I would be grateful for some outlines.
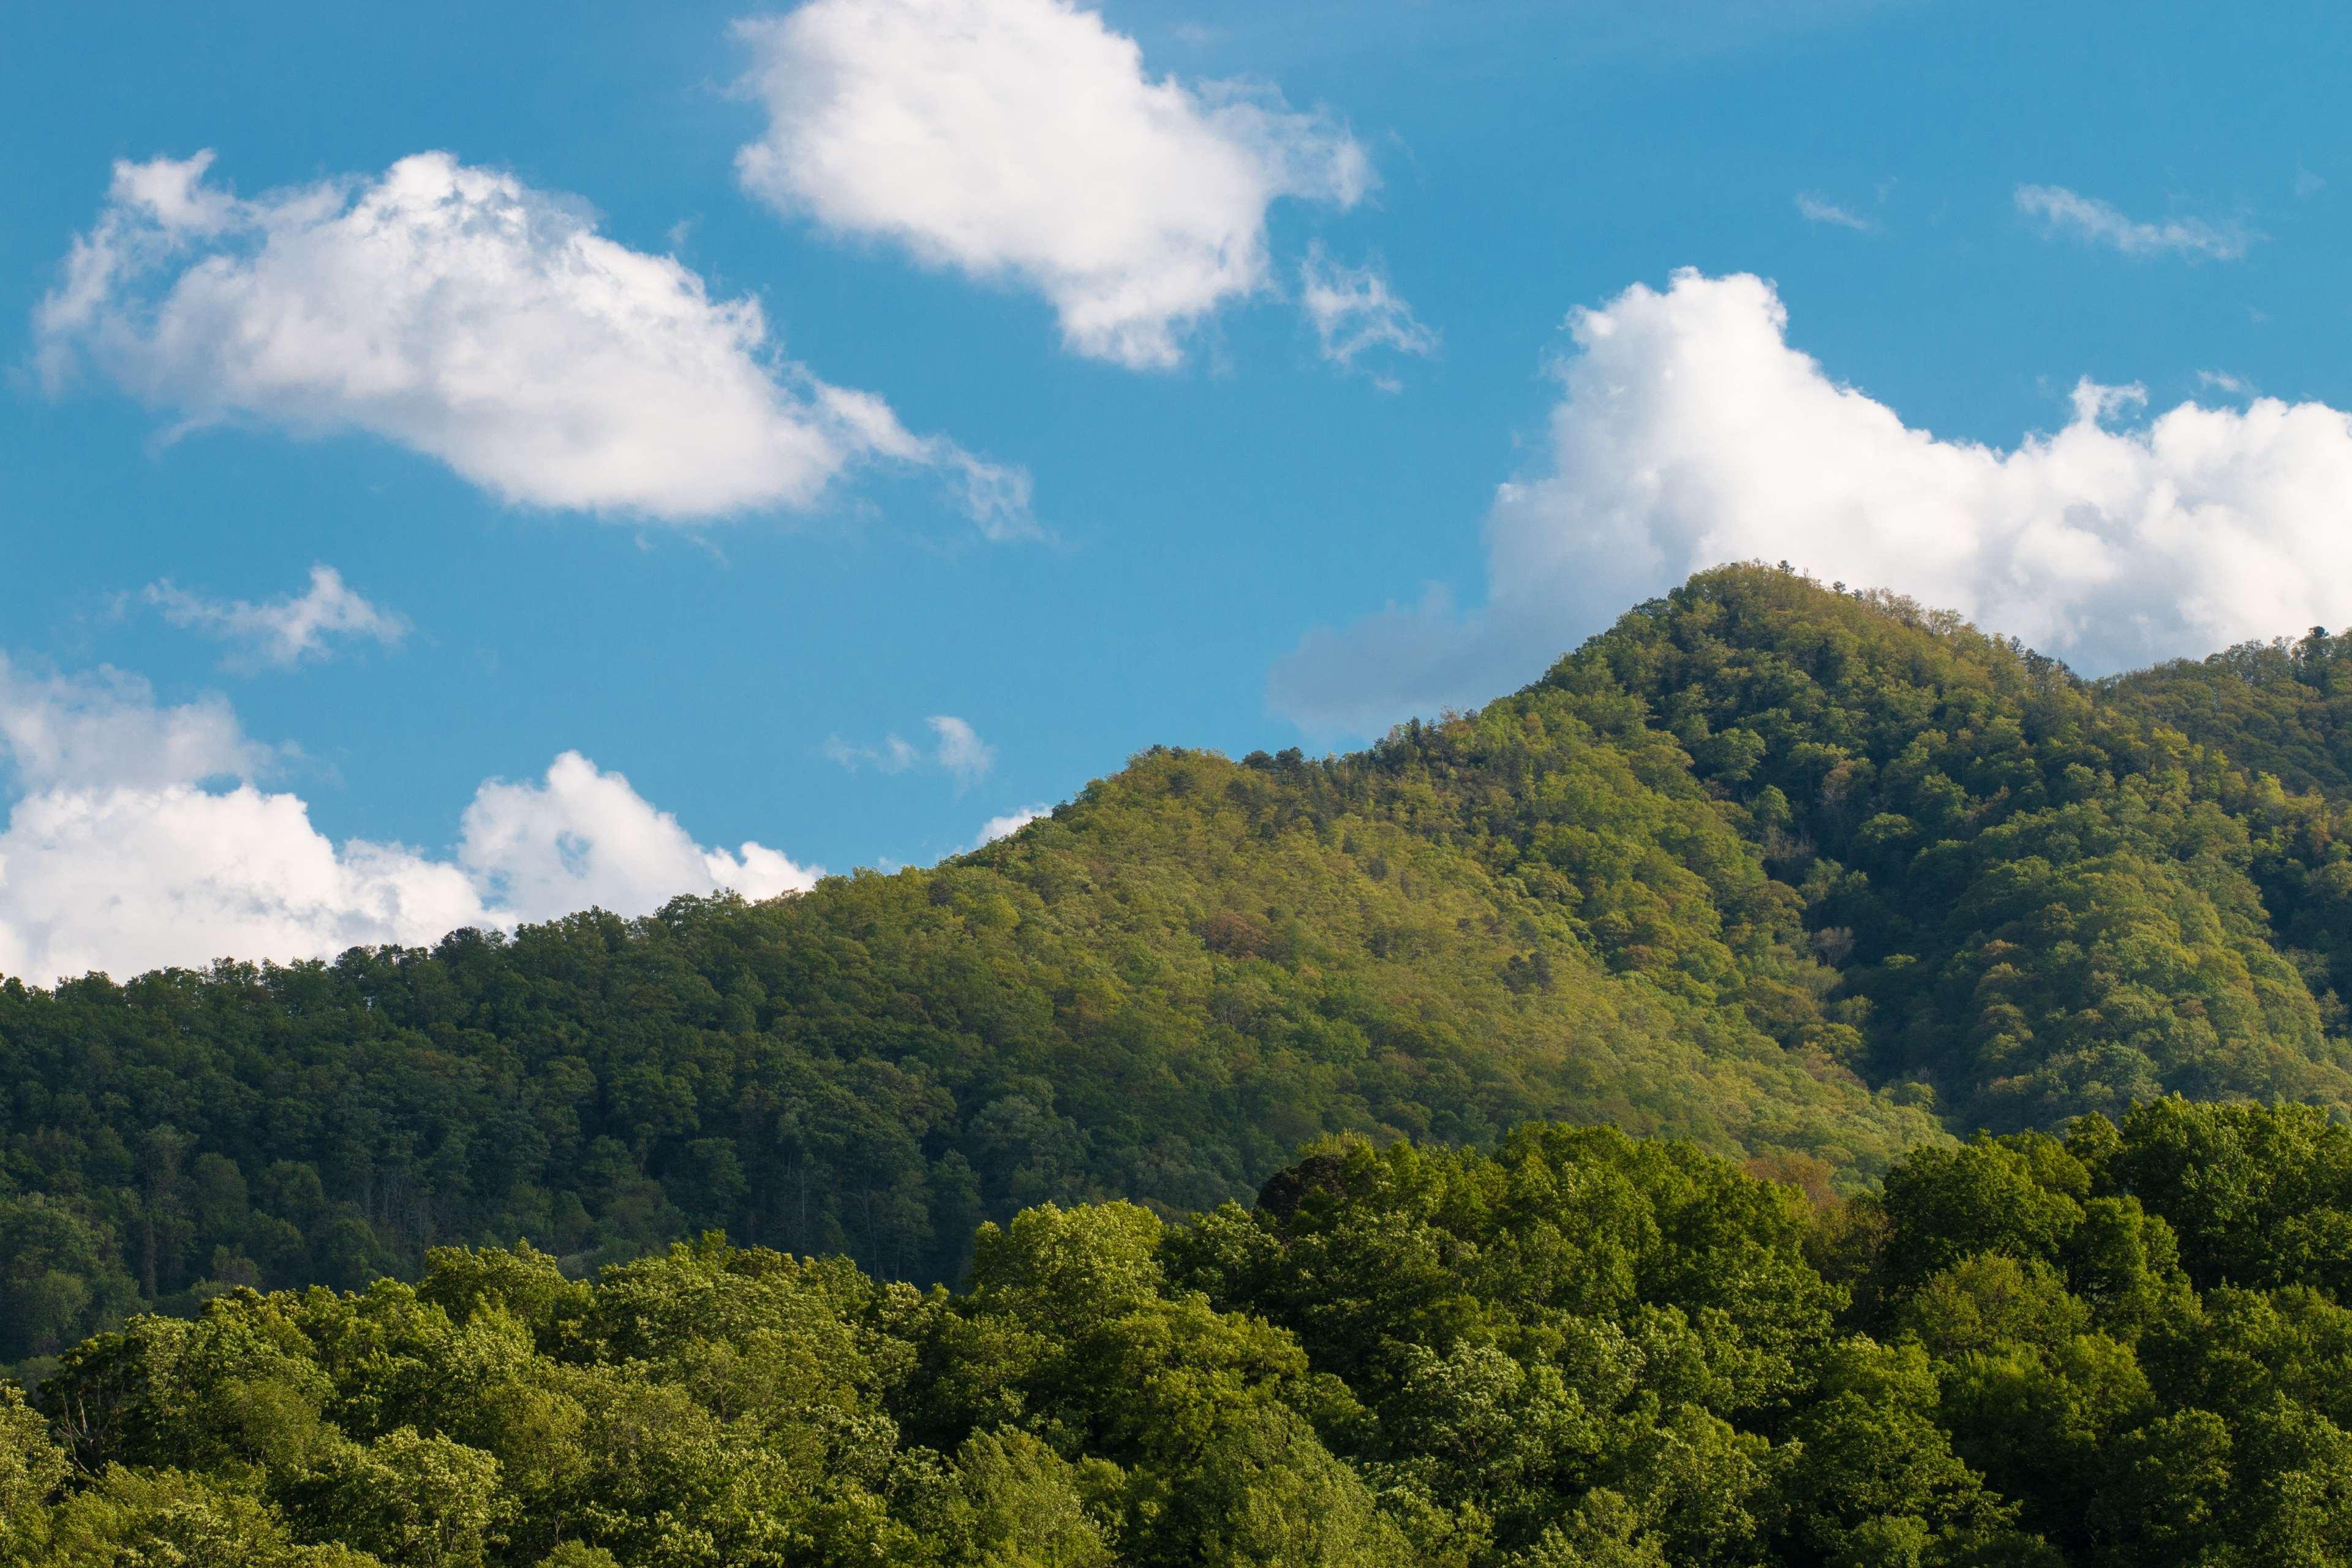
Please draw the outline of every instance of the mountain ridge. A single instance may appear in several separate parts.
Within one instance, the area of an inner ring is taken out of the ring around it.
[[[14,1090],[0,1129],[2,1361],[43,1355],[142,1303],[185,1306],[225,1289],[413,1274],[432,1245],[532,1238],[583,1271],[706,1227],[802,1253],[844,1252],[883,1277],[957,1278],[974,1224],[1041,1202],[1129,1196],[1171,1215],[1244,1197],[1313,1138],[1338,1132],[1489,1146],[1514,1122],[1560,1119],[1685,1137],[1821,1188],[1859,1186],[1948,1129],[2042,1127],[2168,1092],[2352,1105],[2338,994],[2352,959],[2352,886],[2338,796],[2288,789],[2174,724],[2181,672],[2095,684],[1947,613],[1737,565],[1637,607],[1521,691],[1337,758],[1151,750],[1013,837],[934,867],[836,878],[789,900],[684,900],[635,922],[593,911],[508,936],[459,931],[430,950],[355,950],[335,961],[0,987],[0,1071]]]

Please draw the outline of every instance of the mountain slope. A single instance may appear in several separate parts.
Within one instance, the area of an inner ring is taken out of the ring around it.
[[[2194,742],[2145,703],[1916,605],[1746,566],[1713,572],[1630,614],[1520,694],[1330,760],[1152,751],[1013,838],[934,868],[838,879],[775,904],[686,900],[641,922],[590,913],[503,938],[461,931],[433,949],[0,992],[0,1361],[46,1353],[142,1300],[184,1304],[233,1284],[344,1283],[416,1268],[430,1244],[530,1238],[583,1268],[705,1227],[796,1252],[844,1251],[885,1276],[953,1278],[974,1223],[1038,1202],[1124,1195],[1178,1212],[1245,1194],[1308,1140],[1336,1131],[1482,1144],[1533,1117],[1678,1135],[1818,1184],[1861,1184],[1951,1127],[2047,1125],[2166,1090],[2352,1105],[2352,1064],[2335,1024],[2352,952],[2352,883],[2338,805],[2237,764],[2227,728]]]
[[[1528,1117],[1559,1116],[1685,1134],[1719,1151],[1808,1157],[1863,1177],[1937,1131],[1925,1113],[1872,1094],[1811,1036],[1839,1037],[1812,998],[1832,977],[1790,945],[1801,935],[1752,855],[1664,752],[1632,758],[1569,727],[1549,751],[1510,754],[1543,784],[1526,810],[1583,847],[1576,873],[1498,874],[1457,799],[1476,781],[1410,764],[1151,753],[1011,841],[935,869],[839,879],[786,902],[684,901],[640,923],[588,914],[501,940],[464,931],[426,952],[355,952],[334,963],[0,989],[0,1073],[13,1089],[2,1200],[0,1359],[43,1352],[131,1302],[234,1282],[360,1282],[440,1241],[530,1237],[587,1265],[706,1226],[796,1251],[845,1251],[887,1275],[952,1277],[973,1223],[1028,1203],[1120,1194],[1185,1210],[1246,1194],[1302,1142],[1331,1130],[1483,1142]],[[1735,999],[1769,991],[1785,1046]],[[1629,940],[1597,952],[1591,921]]]
[[[2247,643],[2197,660],[2177,660],[2103,681],[2101,693],[2119,705],[2226,752],[2243,765],[2276,775],[2288,789],[2352,796],[2352,636],[2315,627],[2299,640]]]
[[[2028,651],[1898,599],[1832,594],[1787,574],[1749,568],[1706,574],[1562,661],[1545,684],[1602,700],[1635,700],[1686,744],[1699,781],[1747,808],[1773,872],[1799,889],[1815,942],[1842,959],[1841,995],[1867,1004],[1866,1053],[1853,1064],[1874,1083],[1913,1077],[1932,1084],[1963,1126],[2042,1125],[2169,1091],[2347,1101],[2352,1087],[2344,1041],[2327,1033],[2347,978],[2335,965],[2352,904],[2327,899],[2347,869],[2342,807],[2318,795],[2294,795],[2229,756],[2236,731],[2219,725],[2202,744]]]

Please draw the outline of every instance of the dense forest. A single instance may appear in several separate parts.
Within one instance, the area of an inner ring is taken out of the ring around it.
[[[2280,1568],[2352,1557],[2352,1131],[2312,1107],[2200,1106],[2168,1098],[2125,1115],[1914,1152],[1861,1196],[1761,1178],[1687,1142],[1549,1124],[1515,1130],[1492,1154],[1359,1138],[1327,1141],[1239,1205],[1178,1225],[1129,1203],[1034,1206],[978,1231],[967,1289],[951,1295],[709,1237],[576,1280],[534,1249],[434,1249],[415,1284],[382,1279],[358,1293],[226,1291],[196,1320],[145,1316],[68,1351],[31,1403],[0,1385],[0,1564],[203,1568],[761,1568],[762,1564],[1232,1568]]]
[[[2277,776],[2289,790],[2352,794],[2352,634],[2331,634],[2315,626],[2299,639],[2241,645],[2198,661],[2175,661],[2101,682],[2102,693],[2209,746],[2220,746],[2243,765]]]
[[[640,921],[592,913],[509,934],[457,931],[431,950],[354,951],[335,961],[0,987],[0,1360],[37,1379],[64,1349],[144,1308],[185,1314],[226,1291],[421,1278],[430,1248],[533,1244],[575,1279],[705,1231],[920,1284],[963,1279],[978,1226],[1034,1208],[1129,1199],[1168,1223],[1248,1196],[1299,1147],[1328,1134],[1492,1149],[1517,1122],[1565,1120],[1682,1139],[1827,1191],[1855,1193],[1957,1133],[2049,1130],[2168,1095],[2352,1108],[2352,868],[2338,640],[2319,635],[2096,684],[1953,616],[1764,567],[1734,567],[1635,609],[1519,693],[1339,757],[1152,751],[1014,837],[935,868],[839,878],[773,903],[686,899]]]

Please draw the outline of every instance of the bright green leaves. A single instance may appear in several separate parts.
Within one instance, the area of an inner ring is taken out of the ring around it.
[[[1160,1223],[1143,1210],[1115,1203],[1068,1211],[1049,1205],[983,1230],[976,1245],[971,1294],[935,1309],[918,1330],[926,1345],[910,1398],[916,1428],[939,1433],[1003,1423],[1026,1427],[1071,1461],[1083,1455],[1111,1468],[1088,1489],[1128,1562],[1171,1564],[1402,1564],[1403,1541],[1379,1513],[1362,1479],[1328,1451],[1317,1427],[1343,1432],[1362,1420],[1354,1402],[1332,1378],[1312,1376],[1295,1340],[1261,1321],[1213,1310],[1200,1295],[1168,1289],[1162,1278]],[[968,1470],[987,1454],[966,1447],[957,1462]]]
[[[483,1568],[493,1536],[513,1513],[516,1499],[501,1492],[499,1463],[491,1456],[439,1436],[423,1436],[404,1426],[364,1446],[343,1441],[311,1458],[306,1473],[284,1485],[289,1514],[308,1538],[346,1544],[392,1563],[421,1568]]]
[[[275,1509],[232,1480],[171,1470],[139,1472],[113,1468],[58,1505],[48,1522],[47,1551],[29,1560],[47,1568],[375,1568],[380,1560],[341,1542],[303,1544],[292,1535]]]
[[[2064,1280],[2047,1264],[2036,1258],[2023,1262],[1998,1252],[1977,1252],[1925,1280],[1899,1308],[1895,1320],[1901,1331],[1921,1342],[1938,1360],[1956,1361],[2016,1342],[2045,1350],[2064,1343],[2091,1327],[2091,1309],[2067,1292]]]
[[[2352,1138],[2312,1110],[2161,1103],[2126,1117],[1917,1152],[1876,1194],[1842,1200],[1801,1163],[1768,1181],[1695,1148],[1590,1128],[1524,1126],[1490,1153],[1337,1140],[1268,1181],[1259,1203],[1176,1226],[1127,1203],[1037,1206],[980,1231],[965,1293],[879,1285],[841,1259],[810,1261],[707,1237],[576,1280],[532,1251],[439,1249],[417,1287],[383,1279],[359,1295],[225,1293],[196,1321],[144,1318],[67,1352],[39,1394],[44,1425],[0,1385],[0,1568],[2322,1568],[2352,1554],[2352,1317],[2335,1292]]]
[[[1856,1338],[1841,1342],[1824,1361],[1816,1400],[1790,1426],[1792,1457],[1785,1489],[1791,1536],[1824,1562],[1865,1566],[1986,1561],[1988,1553],[2017,1552],[2029,1562],[2028,1542],[2012,1539],[2013,1510],[1951,1451],[1948,1437],[1934,1419],[1939,1384],[1925,1351],[1913,1342],[1886,1347]]]
[[[12,1564],[26,1558],[45,1542],[49,1529],[45,1506],[66,1479],[71,1468],[68,1456],[52,1441],[47,1424],[26,1403],[19,1388],[0,1383],[0,1563]]]
[[[1150,1212],[1131,1205],[1110,1204],[1067,1211],[1051,1204],[1018,1214],[1005,1227],[983,1226],[975,1242],[971,1280],[975,1308],[983,1312],[1007,1314],[1069,1336],[1134,1311],[1158,1300],[1162,1275],[1157,1254],[1163,1226]]]
[[[2088,1173],[2053,1140],[2029,1133],[2007,1140],[1979,1139],[1960,1148],[1923,1151],[1889,1177],[1880,1200],[1894,1228],[1881,1257],[1884,1288],[1896,1291],[1915,1288],[1933,1274],[1973,1254],[1996,1251],[2016,1258],[2055,1260],[2084,1218],[2080,1198],[2088,1195]]]
[[[1774,874],[1804,895],[1806,926],[1853,995],[1869,1000],[1865,1077],[1932,1081],[1967,1126],[2042,1127],[2170,1092],[2352,1100],[2343,1047],[2322,1038],[2326,985],[2352,973],[2352,921],[2328,894],[2345,859],[2336,804],[2289,795],[2242,769],[2271,765],[2270,731],[2206,723],[2211,752],[2144,720],[2156,681],[2093,689],[2015,646],[1885,595],[1843,595],[1789,574],[1751,566],[1711,571],[1627,616],[1555,670],[1549,687],[1616,713],[1629,698],[1686,742],[1698,780],[1748,811],[1750,836]],[[2230,668],[2253,679],[2260,658]],[[2204,686],[2232,678],[2213,665]]]
[[[1113,1568],[1115,1529],[1106,1518],[1117,1497],[1118,1472],[1099,1460],[1083,1468],[1065,1460],[1047,1445],[1016,1428],[973,1436],[955,1454],[955,1470],[965,1511],[962,1523],[973,1568]]]

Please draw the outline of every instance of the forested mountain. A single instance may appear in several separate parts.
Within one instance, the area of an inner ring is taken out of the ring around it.
[[[2148,718],[2180,731],[2200,743],[2221,747],[2242,765],[2276,775],[2289,790],[2352,794],[2352,634],[2332,635],[2315,626],[2299,640],[2241,645],[2198,661],[2174,661],[2102,682],[2102,693]]]
[[[2235,759],[2233,728],[2212,722],[2195,742],[2169,722],[2183,702],[2153,700],[2182,689],[2158,678],[2094,688],[2050,660],[1898,599],[1827,594],[1786,575],[1748,569],[1715,573],[1630,616],[1552,671],[1543,687],[1632,700],[1685,747],[1702,786],[1748,815],[1745,836],[1799,897],[1812,941],[1839,964],[1838,990],[1865,1038],[1853,1064],[1871,1081],[1924,1080],[1960,1127],[2041,1125],[2159,1095],[2289,1097],[2342,1105],[2352,1084],[2337,994],[2352,981],[2352,857],[2342,795],[2289,792],[2275,776]],[[2246,649],[2202,673],[2226,682],[2268,660]]]
[[[2352,1132],[2311,1107],[2198,1106],[2168,1099],[2126,1117],[1915,1152],[1873,1194],[1817,1204],[1685,1143],[1542,1124],[1517,1129],[1492,1153],[1336,1140],[1273,1178],[1257,1202],[1172,1226],[1136,1205],[1041,1205],[979,1232],[967,1290],[950,1296],[709,1237],[576,1281],[533,1250],[436,1250],[416,1283],[215,1298],[200,1321],[147,1316],[72,1350],[30,1406],[0,1384],[0,1562],[11,1568],[2317,1568],[2352,1554]]]
[[[2098,685],[1945,615],[1749,566],[1713,572],[1633,612],[1516,696],[1334,759],[1152,751],[1012,838],[932,868],[841,878],[778,903],[686,900],[643,921],[590,914],[504,936],[459,931],[430,951],[356,951],[331,963],[0,986],[0,1363],[48,1356],[144,1302],[183,1310],[225,1289],[415,1277],[433,1245],[535,1243],[576,1275],[710,1227],[747,1245],[848,1257],[884,1279],[960,1279],[975,1225],[1040,1203],[1130,1198],[1169,1220],[1245,1196],[1313,1138],[1333,1132],[1490,1147],[1516,1122],[1558,1119],[1682,1137],[1819,1187],[1854,1191],[1948,1131],[2047,1128],[2168,1093],[2352,1106],[2340,996],[2352,978],[2352,876],[2326,642],[2253,650]]]

